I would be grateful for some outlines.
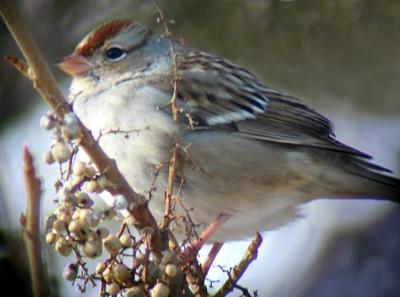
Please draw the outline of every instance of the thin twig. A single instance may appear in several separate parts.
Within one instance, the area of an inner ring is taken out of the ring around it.
[[[159,18],[157,20],[160,24],[160,21],[163,25],[165,33],[164,33],[166,37],[170,37],[172,35],[166,22],[165,17],[162,10],[158,4],[156,0],[153,0],[153,5],[156,7]]]
[[[23,220],[24,238],[25,243],[28,255],[33,291],[33,295],[36,297],[44,297],[49,296],[49,289],[46,277],[45,269],[41,254],[40,231],[40,211],[42,190],[41,189],[41,181],[36,175],[35,169],[33,163],[33,158],[28,148],[29,147],[24,147],[24,153],[23,157],[24,163],[24,179],[27,198],[27,207],[25,215],[25,220]]]
[[[172,116],[173,116],[174,121],[178,121],[179,110],[177,107],[178,82],[179,80],[176,59],[177,57],[175,49],[174,41],[170,39],[170,50],[172,62],[173,78],[172,82],[173,88],[173,94],[170,100]],[[159,15],[158,22],[162,22],[164,29],[164,36],[168,38],[170,38],[172,35],[167,24],[167,22],[163,13],[161,9],[156,0],[153,0],[153,3],[156,8]]]
[[[167,188],[165,193],[164,214],[162,225],[162,228],[165,228],[169,226],[170,220],[171,209],[173,190],[176,174],[176,169],[178,156],[179,146],[175,145],[172,150],[169,164],[168,179]]]
[[[228,294],[233,291],[241,277],[244,273],[252,261],[257,258],[258,250],[262,242],[261,234],[257,233],[256,237],[252,240],[243,256],[241,260],[232,270],[229,274],[229,276],[225,283],[221,286],[214,296],[215,297],[222,297]]]
[[[202,278],[201,267],[197,263],[193,263],[185,272],[186,276],[186,279],[190,286],[193,293],[196,297],[207,297],[208,295],[206,286],[204,284],[204,279]],[[176,55],[174,42],[170,39],[170,51],[171,55],[173,71],[173,77],[172,82],[173,92],[172,96],[170,100],[171,108],[172,115],[175,122],[178,122],[179,116],[179,111],[177,107],[178,85],[179,80],[176,61],[177,55]],[[169,29],[164,15],[161,9],[156,0],[153,0],[153,3],[156,8],[159,15],[158,23],[160,21],[163,25],[166,37],[170,38],[172,35]],[[176,164],[176,160],[171,168],[171,161],[170,163],[168,180],[168,184],[167,195],[169,192],[172,198],[173,183],[175,179]],[[166,202],[165,209],[169,214],[171,198],[167,198]],[[170,240],[176,248],[177,246],[177,242],[173,235],[170,231]],[[179,146],[177,143],[174,147],[175,154],[177,154]],[[172,158],[176,158],[173,153]],[[178,195],[176,199],[180,200]]]
[[[176,167],[179,147],[176,143],[172,149],[169,166],[167,187],[165,196],[164,215],[162,224],[162,228],[168,227],[170,220],[171,206],[171,202],[173,191],[173,186],[175,181],[176,171]],[[178,79],[175,48],[172,40],[170,40],[170,52],[173,65],[172,64],[173,74],[173,94],[170,100],[172,114],[174,121],[178,122],[178,111],[176,102],[178,85],[177,86]],[[153,4],[156,8],[159,15],[157,21],[163,24],[164,30],[164,34],[166,38],[170,38],[172,34],[168,26],[163,12],[158,4],[156,0],[153,0]]]
[[[94,282],[93,278],[89,272],[88,267],[87,269],[86,264],[81,255],[77,247],[76,247],[73,249],[77,263],[82,270],[84,275],[85,283],[84,287],[86,290],[86,285],[87,281],[90,281],[93,287],[96,287],[96,283]]]

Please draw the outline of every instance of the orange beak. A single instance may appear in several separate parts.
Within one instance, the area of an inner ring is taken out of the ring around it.
[[[92,66],[90,62],[84,57],[83,56],[76,53],[72,53],[71,55],[67,56],[63,59],[63,61],[56,65],[61,69],[61,70],[74,77],[79,76],[85,75],[89,70]]]

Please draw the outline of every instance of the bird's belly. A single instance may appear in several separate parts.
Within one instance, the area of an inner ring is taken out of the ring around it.
[[[213,239],[221,241],[239,239],[251,236],[257,232],[274,229],[286,224],[297,217],[297,206],[306,201],[310,195],[302,191],[313,178],[306,173],[310,170],[305,170],[309,161],[306,155],[282,151],[274,146],[267,147],[263,144],[254,145],[253,141],[222,135],[207,135],[207,141],[196,135],[181,138],[181,146],[189,148],[180,151],[181,164],[178,165],[177,174],[184,181],[176,208],[177,215],[188,216],[196,225],[205,226],[223,213],[232,215],[230,219],[224,223]],[[162,218],[164,210],[164,199],[168,178],[168,164],[173,141],[164,135],[158,135],[161,140],[158,144],[153,129],[149,135],[145,129],[130,137],[123,137],[119,135],[110,135],[100,141],[107,154],[116,160],[119,168],[133,188],[151,199],[150,209],[158,220]],[[179,179],[174,185],[174,193],[178,193]],[[149,138],[155,141],[148,142]]]

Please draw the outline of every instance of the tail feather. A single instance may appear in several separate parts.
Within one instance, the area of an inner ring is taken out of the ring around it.
[[[352,157],[350,158],[346,158],[344,165],[345,170],[358,178],[357,185],[353,185],[362,194],[375,199],[390,200],[397,203],[400,203],[400,179],[394,176],[388,175],[391,171],[383,167],[369,162],[364,159]]]

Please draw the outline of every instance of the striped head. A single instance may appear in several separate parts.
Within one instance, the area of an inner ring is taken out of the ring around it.
[[[150,30],[130,19],[117,19],[106,23],[94,29],[82,39],[76,47],[72,54],[68,56],[58,65],[60,69],[73,77],[75,81],[84,81],[93,85],[101,83],[103,87],[114,83],[120,79],[124,79],[126,76],[133,77],[138,76],[148,70],[159,62],[159,58],[169,57],[169,41],[158,34]]]

